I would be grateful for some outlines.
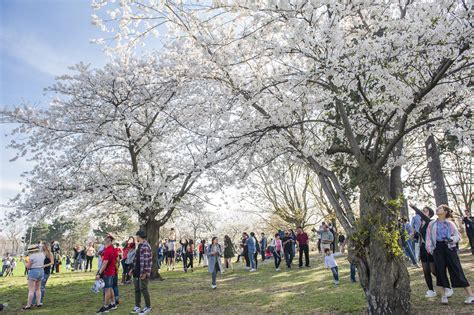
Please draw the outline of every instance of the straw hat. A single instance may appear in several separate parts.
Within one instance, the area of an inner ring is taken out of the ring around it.
[[[31,244],[33,245],[29,245],[26,251],[28,253],[30,253],[35,252],[40,250],[39,245],[37,244]]]

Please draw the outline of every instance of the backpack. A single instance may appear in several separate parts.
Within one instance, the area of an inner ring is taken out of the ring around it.
[[[135,259],[136,249],[130,249],[127,255],[126,262],[124,263],[129,264],[133,264],[133,263]]]

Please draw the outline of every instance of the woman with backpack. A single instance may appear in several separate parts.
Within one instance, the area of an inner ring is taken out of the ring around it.
[[[234,246],[229,236],[225,234],[224,239],[224,256],[225,268],[227,269],[231,268],[233,272],[232,258],[236,255],[235,254]]]

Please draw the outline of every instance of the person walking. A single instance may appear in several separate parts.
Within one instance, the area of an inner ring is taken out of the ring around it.
[[[338,237],[338,245],[341,253],[345,253],[345,249],[346,241],[345,236],[342,234],[341,233]]]
[[[325,251],[325,256],[324,260],[326,268],[330,268],[332,272],[334,280],[334,284],[337,285],[339,284],[339,277],[338,270],[338,266],[333,253],[331,253],[331,249],[330,248],[326,248]]]
[[[248,271],[252,272],[255,272],[256,270],[255,254],[257,253],[257,246],[254,232],[251,232],[249,237],[246,242],[247,248],[248,258],[250,263],[251,269]]]
[[[146,232],[140,229],[136,234],[138,244],[132,269],[130,272],[133,276],[133,280],[135,291],[135,306],[131,313],[147,314],[152,311],[150,296],[148,290],[148,285],[151,273],[152,263],[152,251],[150,246],[146,239]],[[142,294],[145,302],[145,307],[141,310],[141,298]]]
[[[199,257],[198,265],[200,266],[201,264],[201,262],[204,258],[205,250],[206,244],[205,246],[206,240],[204,239],[202,239],[198,247]]]
[[[181,260],[182,258],[183,268],[184,272],[187,272],[187,252],[188,240],[186,239],[181,239],[179,242],[181,246],[180,250]]]
[[[275,237],[272,241],[270,245],[274,259],[275,267],[276,271],[280,271],[281,270],[279,267],[282,260],[283,251],[283,247],[282,242],[280,238],[280,235],[281,234],[277,233],[273,236]]]
[[[228,269],[230,268],[233,271],[232,259],[235,255],[235,251],[234,246],[229,236],[225,234],[224,239],[224,256],[225,268]]]
[[[261,238],[260,245],[261,243],[261,248],[260,253],[261,251],[262,262],[265,261],[266,257],[265,253],[267,248],[267,236],[266,238],[265,233],[262,232],[261,234]]]
[[[305,257],[305,265],[306,267],[310,267],[309,260],[309,243],[308,245],[309,238],[306,232],[304,232],[301,226],[298,226],[297,229],[296,242],[298,243],[299,253],[299,268],[303,268],[303,253]]]
[[[218,243],[218,239],[215,235],[212,239],[211,243],[208,247],[206,252],[208,259],[208,272],[212,274],[212,279],[211,286],[212,290],[217,288],[217,272],[223,272],[223,267],[221,262],[221,258],[223,255],[222,246]]]
[[[452,216],[452,210],[446,205],[440,205],[437,209],[436,213],[438,217],[435,221],[431,221],[428,225],[426,239],[426,248],[427,252],[433,255],[435,265],[437,281],[437,286],[444,289],[441,299],[441,304],[448,304],[447,292],[446,288],[464,288],[467,295],[465,300],[465,304],[474,304],[474,296],[468,281],[465,276],[459,258],[456,245],[460,240],[460,234],[454,222],[449,220]],[[451,283],[448,279],[447,274],[447,269],[449,272]]]
[[[246,265],[245,270],[249,270],[251,269],[251,265],[248,253],[248,246],[247,241],[248,243],[249,235],[245,232],[242,233],[241,243],[240,245],[242,249],[242,256],[244,257],[245,263]]]
[[[92,270],[92,267],[93,259],[96,253],[94,245],[92,242],[90,242],[87,248],[86,253],[86,265],[85,270],[86,272],[89,267],[89,272],[93,271]]]
[[[425,280],[428,290],[425,295],[426,298],[432,298],[437,296],[436,291],[434,291],[432,275],[436,276],[436,272],[435,267],[433,256],[426,251],[426,239],[427,229],[430,222],[431,222],[434,215],[434,211],[428,207],[424,207],[422,211],[412,204],[409,206],[414,209],[420,219],[419,225],[417,224],[420,247],[420,251],[419,256],[421,262]],[[451,288],[446,288],[446,293],[447,297],[453,296],[453,292]]]
[[[104,249],[102,255],[101,265],[96,275],[96,280],[103,279],[104,283],[104,293],[103,306],[95,314],[101,314],[106,313],[117,308],[115,302],[115,298],[113,289],[114,285],[114,278],[116,274],[117,270],[116,268],[117,254],[113,246],[113,241],[114,239],[112,235],[108,234],[104,240]]]
[[[283,245],[284,255],[287,266],[287,268],[291,268],[292,263],[294,255],[293,247],[293,240],[290,236],[290,235],[289,231],[285,231],[285,235],[282,240],[281,239]]]
[[[22,308],[25,310],[29,310],[32,306],[34,296],[36,295],[37,299],[36,302],[36,306],[40,307],[41,295],[41,282],[43,278],[44,274],[44,268],[45,254],[40,250],[40,246],[37,244],[29,245],[27,251],[29,255],[29,259],[25,267],[28,269],[28,296],[27,305]]]
[[[471,210],[466,209],[464,212],[463,222],[465,225],[465,229],[469,242],[470,248],[471,246],[471,252],[473,256],[474,254],[474,218],[471,214]]]

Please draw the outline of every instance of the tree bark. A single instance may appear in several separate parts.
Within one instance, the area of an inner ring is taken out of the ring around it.
[[[444,179],[444,175],[442,170],[439,151],[434,136],[430,135],[425,142],[426,155],[428,160],[428,167],[430,174],[431,181],[433,186],[433,193],[435,198],[436,206],[443,204],[448,204],[448,197]]]
[[[410,314],[410,280],[402,255],[394,255],[390,246],[385,242],[385,238],[380,236],[381,229],[387,229],[389,240],[391,236],[390,227],[396,227],[398,211],[387,207],[386,201],[391,199],[390,192],[390,180],[388,176],[383,174],[373,174],[369,169],[363,173],[365,179],[359,184],[360,190],[360,203],[361,221],[356,234],[360,235],[361,230],[366,233],[362,240],[356,240],[357,244],[351,251],[351,260],[355,262],[358,267],[360,281],[367,299],[369,314]]]
[[[397,199],[403,196],[403,185],[401,174],[402,172],[402,166],[396,166],[391,170],[390,179],[390,191],[391,199]],[[400,208],[400,216],[408,218],[409,216],[407,200],[403,197],[402,204]],[[403,147],[403,141],[401,140],[397,145],[394,150],[394,156],[397,158],[401,156]]]
[[[160,231],[161,225],[159,221],[153,218],[147,218],[147,220],[141,224],[141,229],[144,230],[147,236],[147,240],[152,248],[152,264],[151,279],[161,279],[161,278],[157,264],[157,257],[156,244],[160,238]]]

